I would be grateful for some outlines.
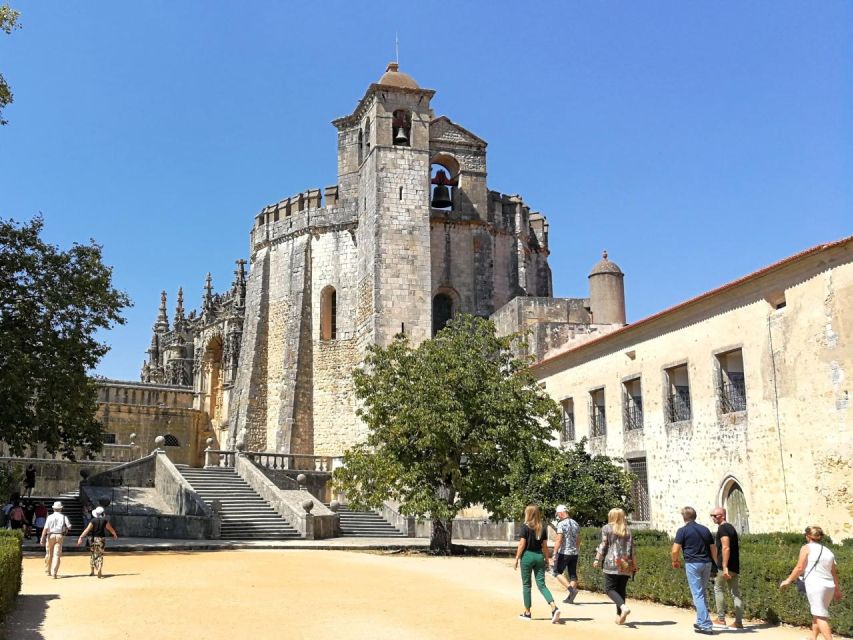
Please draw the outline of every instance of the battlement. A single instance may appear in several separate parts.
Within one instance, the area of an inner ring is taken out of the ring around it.
[[[547,218],[539,212],[531,210],[520,195],[516,194],[511,195],[489,190],[488,195],[488,220],[498,228],[514,234],[518,234],[525,239],[530,239],[531,232],[540,249],[548,250],[548,226]]]
[[[254,249],[260,245],[289,236],[305,233],[311,230],[320,230],[331,227],[354,224],[358,221],[355,203],[345,203],[338,199],[338,185],[333,185],[325,188],[322,192],[318,189],[310,189],[265,207],[256,215],[251,235],[251,248]]]

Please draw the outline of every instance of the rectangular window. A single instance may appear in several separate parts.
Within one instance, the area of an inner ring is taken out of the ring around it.
[[[717,355],[720,373],[719,384],[719,394],[721,413],[731,413],[746,410],[746,394],[742,350],[738,349]]]
[[[665,369],[665,395],[666,419],[668,423],[680,422],[690,420],[692,415],[688,373],[687,364]]]
[[[103,433],[103,444],[116,444],[117,440],[117,434],[113,433]]]
[[[604,388],[600,388],[589,393],[589,401],[590,437],[602,437],[606,435],[605,394]]]
[[[626,431],[631,430],[643,429],[643,406],[641,382],[639,377],[623,382],[623,411],[624,427]]]
[[[574,407],[572,398],[561,400],[562,415],[561,442],[566,443],[575,441]]]
[[[631,517],[632,521],[637,522],[649,522],[651,519],[649,494],[647,464],[646,458],[628,459],[628,464],[629,470],[634,476],[632,487],[632,500],[634,507]]]

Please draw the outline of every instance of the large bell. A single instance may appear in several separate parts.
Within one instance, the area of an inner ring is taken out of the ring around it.
[[[452,203],[449,188],[445,185],[439,184],[434,187],[432,196],[431,207],[436,208],[444,208],[451,207]]]
[[[403,126],[399,126],[396,134],[394,138],[394,145],[406,145],[410,142]]]

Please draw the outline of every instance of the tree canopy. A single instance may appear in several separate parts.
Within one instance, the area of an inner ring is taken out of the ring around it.
[[[94,243],[75,244],[66,252],[42,240],[43,219],[37,217],[28,223],[0,219],[0,437],[14,453],[21,455],[27,446],[42,444],[51,452],[59,451],[73,459],[76,446],[90,452],[102,447],[101,425],[96,421],[96,387],[89,374],[108,350],[108,346],[97,340],[97,332],[125,322],[120,312],[130,304],[127,295],[112,286],[112,270],[103,264],[101,247]]]
[[[357,507],[377,507],[385,500],[398,501],[403,514],[430,518],[433,524],[431,548],[439,552],[449,552],[451,541],[450,521],[462,508],[481,503],[498,518],[505,517],[505,499],[513,490],[509,482],[549,449],[548,442],[560,419],[558,407],[536,384],[523,361],[512,355],[512,337],[497,337],[491,321],[460,314],[432,339],[413,349],[405,337],[400,336],[386,348],[372,347],[363,367],[354,372],[356,395],[363,404],[359,414],[369,429],[366,441],[345,453],[344,466],[335,472],[336,483]]]
[[[20,27],[18,22],[19,12],[11,8],[8,4],[5,3],[0,6],[0,30],[8,34],[14,29]],[[1,72],[0,75],[0,125],[4,125],[8,123],[3,117],[3,109],[9,104],[13,102],[13,95],[7,82]]]

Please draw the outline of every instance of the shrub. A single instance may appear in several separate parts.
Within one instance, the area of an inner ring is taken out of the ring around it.
[[[21,589],[22,567],[22,533],[17,530],[0,530],[0,620],[3,620],[14,607],[16,598]]]
[[[784,591],[778,589],[779,582],[787,577],[794,566],[803,540],[802,534],[774,533],[742,536],[740,548],[741,569],[740,586],[745,608],[745,617],[769,622],[808,626],[812,623],[807,600],[799,595],[793,586]],[[639,572],[628,587],[628,597],[650,600],[663,604],[684,607],[692,607],[692,600],[684,571],[671,569],[670,553],[672,541],[668,535],[660,531],[638,530],[634,532]],[[836,634],[848,636],[853,635],[853,601],[849,595],[853,593],[853,545],[828,545],[838,560],[838,571],[842,592],[848,595],[841,602],[830,605],[830,620]],[[594,591],[603,591],[603,576],[600,570],[593,569],[592,565],[601,530],[594,528],[583,528],[579,564],[579,575],[582,588]],[[709,605],[715,610],[712,584],[709,588]],[[731,599],[727,596],[727,607],[731,613]]]

